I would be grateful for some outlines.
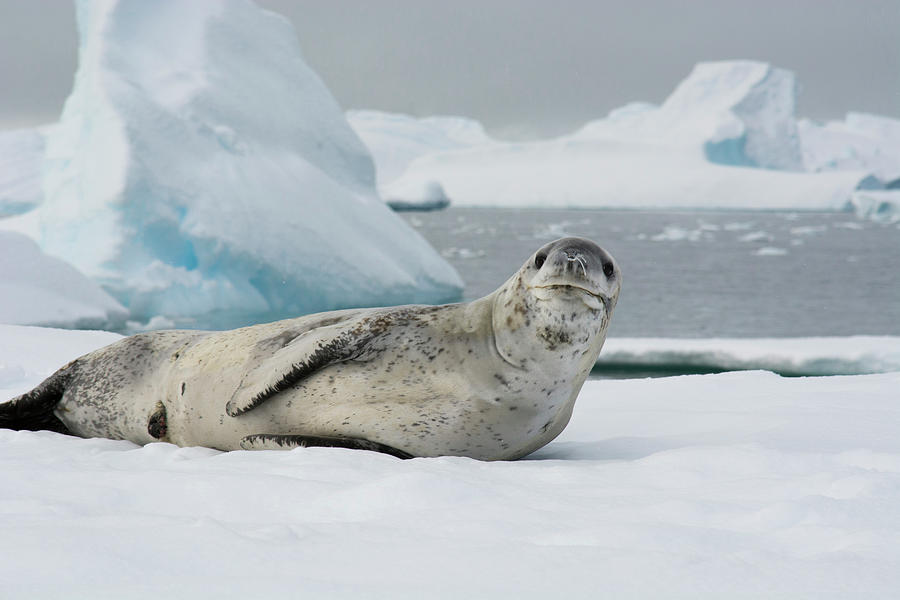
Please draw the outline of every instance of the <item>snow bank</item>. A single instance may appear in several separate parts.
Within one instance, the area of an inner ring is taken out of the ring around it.
[[[492,142],[478,121],[462,117],[437,116],[424,118],[418,118],[402,114],[368,110],[351,110],[346,113],[348,122],[370,151],[374,159],[379,186],[384,186],[398,177],[414,158],[432,153],[475,146]]]
[[[900,584],[900,439],[897,435],[899,374],[788,380],[763,371],[660,379],[586,382],[569,426],[557,440],[528,459],[512,463],[486,463],[458,458],[399,460],[385,455],[339,449],[301,449],[290,452],[221,452],[156,443],[140,448],[126,442],[0,430],[0,510],[2,521],[0,574],[7,597],[120,597],[221,598],[318,595],[330,598],[592,597],[737,598],[806,598],[891,597]],[[12,333],[16,342],[37,340],[38,331],[19,327]],[[68,344],[87,332],[57,332]],[[3,344],[0,358],[21,356]],[[28,388],[19,384],[0,393],[9,396]],[[52,350],[54,331],[38,347]]]
[[[162,2],[79,0],[77,6],[80,40],[78,73],[60,122],[47,139],[44,185],[47,199],[37,210],[3,224],[31,234],[48,254],[65,258],[127,306],[133,318],[145,321],[160,314],[195,327],[231,327],[254,321],[341,307],[412,302],[443,302],[457,298],[462,284],[457,274],[416,232],[384,206],[375,192],[373,161],[323,83],[304,63],[294,32],[287,21],[244,0],[190,3],[168,0]]]
[[[900,336],[852,336],[839,337],[728,339],[614,338],[607,339],[597,365],[600,372],[649,372],[722,371],[762,369],[789,375],[819,375],[864,374],[900,371]]]
[[[120,304],[97,285],[64,261],[44,254],[33,240],[19,233],[0,231],[0,323],[13,324],[34,324],[82,328],[117,327],[123,326],[128,312]]]
[[[45,143],[45,138],[49,128],[41,128],[0,131],[0,218],[26,212],[39,204],[43,198],[41,186],[41,167]]]

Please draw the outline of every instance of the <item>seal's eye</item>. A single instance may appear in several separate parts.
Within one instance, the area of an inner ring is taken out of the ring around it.
[[[544,263],[546,259],[546,255],[542,253],[540,253],[536,255],[534,262],[536,268],[540,269]]]
[[[612,263],[608,262],[603,265],[603,271],[604,275],[608,278],[612,276],[614,272],[614,267]]]

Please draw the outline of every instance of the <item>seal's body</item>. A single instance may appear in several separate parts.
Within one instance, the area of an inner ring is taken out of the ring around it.
[[[372,449],[403,456],[459,455],[488,460],[521,458],[558,436],[568,421],[578,393],[600,351],[620,286],[620,273],[609,255],[587,239],[568,238],[546,245],[494,293],[470,303],[439,306],[406,306],[329,312],[223,332],[161,331],[132,336],[73,361],[33,390],[0,407],[0,426],[27,428],[47,427],[49,409],[67,432],[82,436],[125,439],[140,443],[166,441],[183,446],[201,445],[226,450],[325,445]]]

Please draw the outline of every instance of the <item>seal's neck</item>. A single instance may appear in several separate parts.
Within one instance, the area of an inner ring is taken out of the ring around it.
[[[563,292],[539,296],[529,289],[518,272],[494,294],[491,309],[491,326],[496,349],[502,360],[517,368],[550,371],[564,375],[570,371],[577,372],[590,367],[596,359],[603,342],[603,332],[608,318],[605,309],[597,310],[589,307],[576,295],[568,295]]]

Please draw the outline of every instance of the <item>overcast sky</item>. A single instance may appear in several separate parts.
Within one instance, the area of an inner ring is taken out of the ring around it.
[[[660,103],[697,61],[749,57],[794,70],[802,86],[799,114],[821,119],[839,116],[852,109],[900,117],[900,0],[633,0],[617,2],[593,0],[262,0],[258,2],[294,21],[306,58],[345,108],[373,108],[417,114],[460,114],[480,119],[493,133],[508,137],[560,134],[634,99]],[[55,120],[70,89],[76,62],[74,11],[68,0],[0,0],[0,127],[26,126]]]

